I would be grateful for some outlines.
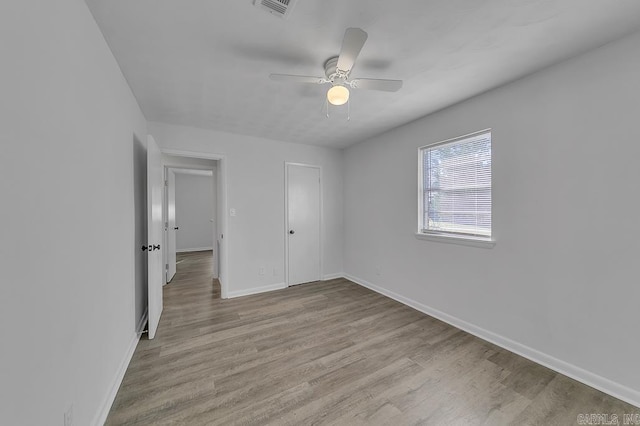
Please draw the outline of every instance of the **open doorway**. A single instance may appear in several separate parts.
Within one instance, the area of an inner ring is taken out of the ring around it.
[[[200,169],[165,167],[165,204],[164,218],[166,254],[165,265],[165,282],[170,283],[176,272],[176,266],[180,261],[180,254],[199,252],[211,252],[212,258],[212,272],[214,280],[218,278],[218,264],[216,207],[217,201],[216,192],[216,177],[217,161],[212,161],[212,169]]]
[[[226,298],[226,284],[224,263],[225,259],[225,219],[223,213],[226,199],[224,157],[211,156],[207,158],[197,157],[195,153],[183,154],[163,151],[162,158],[165,181],[163,204],[163,236],[164,284],[170,283],[175,276],[188,271],[193,259],[198,261],[200,270],[204,264],[209,275],[220,282],[220,296]]]

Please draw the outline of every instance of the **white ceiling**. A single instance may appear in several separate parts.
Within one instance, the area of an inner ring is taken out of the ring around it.
[[[254,7],[251,0],[86,0],[135,94],[148,120],[205,128],[292,142],[337,147],[344,147],[415,119],[640,29],[640,0],[298,0],[290,17],[284,20]],[[331,118],[326,118],[324,111],[326,86],[277,83],[268,79],[270,72],[322,76],[325,60],[339,52],[346,27],[361,27],[370,34],[351,77],[403,79],[404,87],[396,93],[353,90],[350,105],[351,121],[346,121],[346,107],[331,107]]]

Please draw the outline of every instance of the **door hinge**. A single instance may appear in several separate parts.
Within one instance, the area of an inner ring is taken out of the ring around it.
[[[168,222],[165,222],[165,230],[168,230]]]
[[[170,264],[165,264],[165,270],[168,271],[169,265]]]
[[[168,180],[165,180],[164,183],[164,185],[168,187]]]

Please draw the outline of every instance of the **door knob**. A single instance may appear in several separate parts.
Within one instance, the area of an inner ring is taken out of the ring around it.
[[[178,230],[180,228],[178,227],[174,227],[174,230]]]
[[[289,233],[290,234],[292,235],[296,232],[294,230],[290,230]]]

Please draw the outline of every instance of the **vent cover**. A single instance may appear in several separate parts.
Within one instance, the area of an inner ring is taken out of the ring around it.
[[[268,12],[273,15],[278,17],[285,18],[289,16],[294,5],[297,0],[254,0],[254,5],[259,8]]]

